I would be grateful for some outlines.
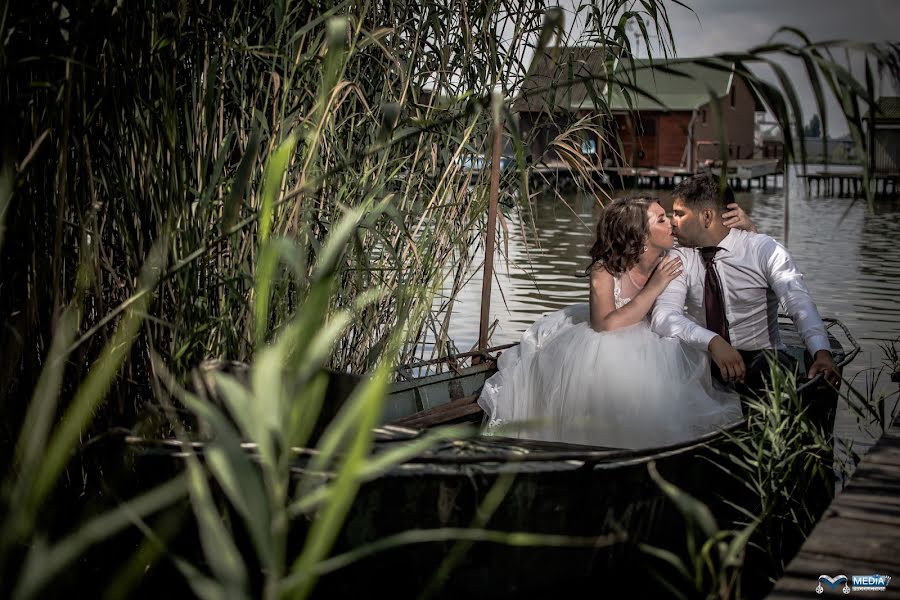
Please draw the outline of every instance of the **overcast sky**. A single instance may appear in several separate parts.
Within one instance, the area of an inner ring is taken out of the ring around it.
[[[679,6],[673,2],[666,2],[675,43],[675,49],[678,57],[691,57],[730,51],[741,51],[766,42],[779,27],[790,26],[801,29],[814,41],[840,39],[871,42],[900,41],[900,0],[683,0],[694,12]],[[784,65],[794,80],[800,94],[806,121],[815,110],[815,104],[810,88],[803,84],[804,72],[801,66],[785,59]],[[829,120],[829,135],[834,136],[847,133],[846,123],[837,121],[837,104],[832,100],[830,113],[836,116]],[[891,84],[882,84],[879,92],[883,94],[896,94]],[[563,8],[570,9],[576,2],[560,2]],[[645,54],[646,49],[640,48],[640,54]],[[768,76],[761,70],[758,75]]]

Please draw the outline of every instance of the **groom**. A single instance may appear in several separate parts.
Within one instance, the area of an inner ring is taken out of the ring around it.
[[[657,299],[652,316],[652,329],[661,336],[679,338],[685,343],[709,352],[714,376],[724,383],[735,383],[742,393],[763,391],[768,370],[766,355],[771,355],[792,369],[794,360],[785,353],[780,337],[778,322],[779,302],[792,318],[813,360],[808,372],[809,379],[822,372],[832,382],[836,375],[827,333],[802,277],[785,247],[769,236],[725,227],[721,216],[725,206],[734,202],[734,193],[728,185],[721,189],[719,178],[710,172],[684,179],[673,191],[673,229],[681,247],[674,249],[683,262],[683,273],[671,283]]]

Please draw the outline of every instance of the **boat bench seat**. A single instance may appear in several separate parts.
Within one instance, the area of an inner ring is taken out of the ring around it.
[[[389,424],[406,427],[420,429],[446,424],[466,422],[479,422],[483,413],[477,401],[479,395],[475,394],[447,402],[439,405],[407,416],[393,421]]]

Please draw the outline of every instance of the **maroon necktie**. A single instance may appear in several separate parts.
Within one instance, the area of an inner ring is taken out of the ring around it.
[[[722,250],[722,248],[714,246],[699,248],[706,271],[704,283],[704,303],[706,318],[706,329],[718,334],[730,344],[730,337],[728,331],[728,324],[725,311],[723,294],[720,281],[713,265],[713,259],[717,251]]]

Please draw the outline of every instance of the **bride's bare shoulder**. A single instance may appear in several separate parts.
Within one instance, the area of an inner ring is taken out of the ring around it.
[[[591,269],[590,276],[590,287],[593,293],[601,293],[612,294],[615,286],[616,279],[606,268],[601,265],[596,265]]]
[[[615,278],[602,264],[597,263],[590,268],[590,278],[592,283],[612,282]]]

